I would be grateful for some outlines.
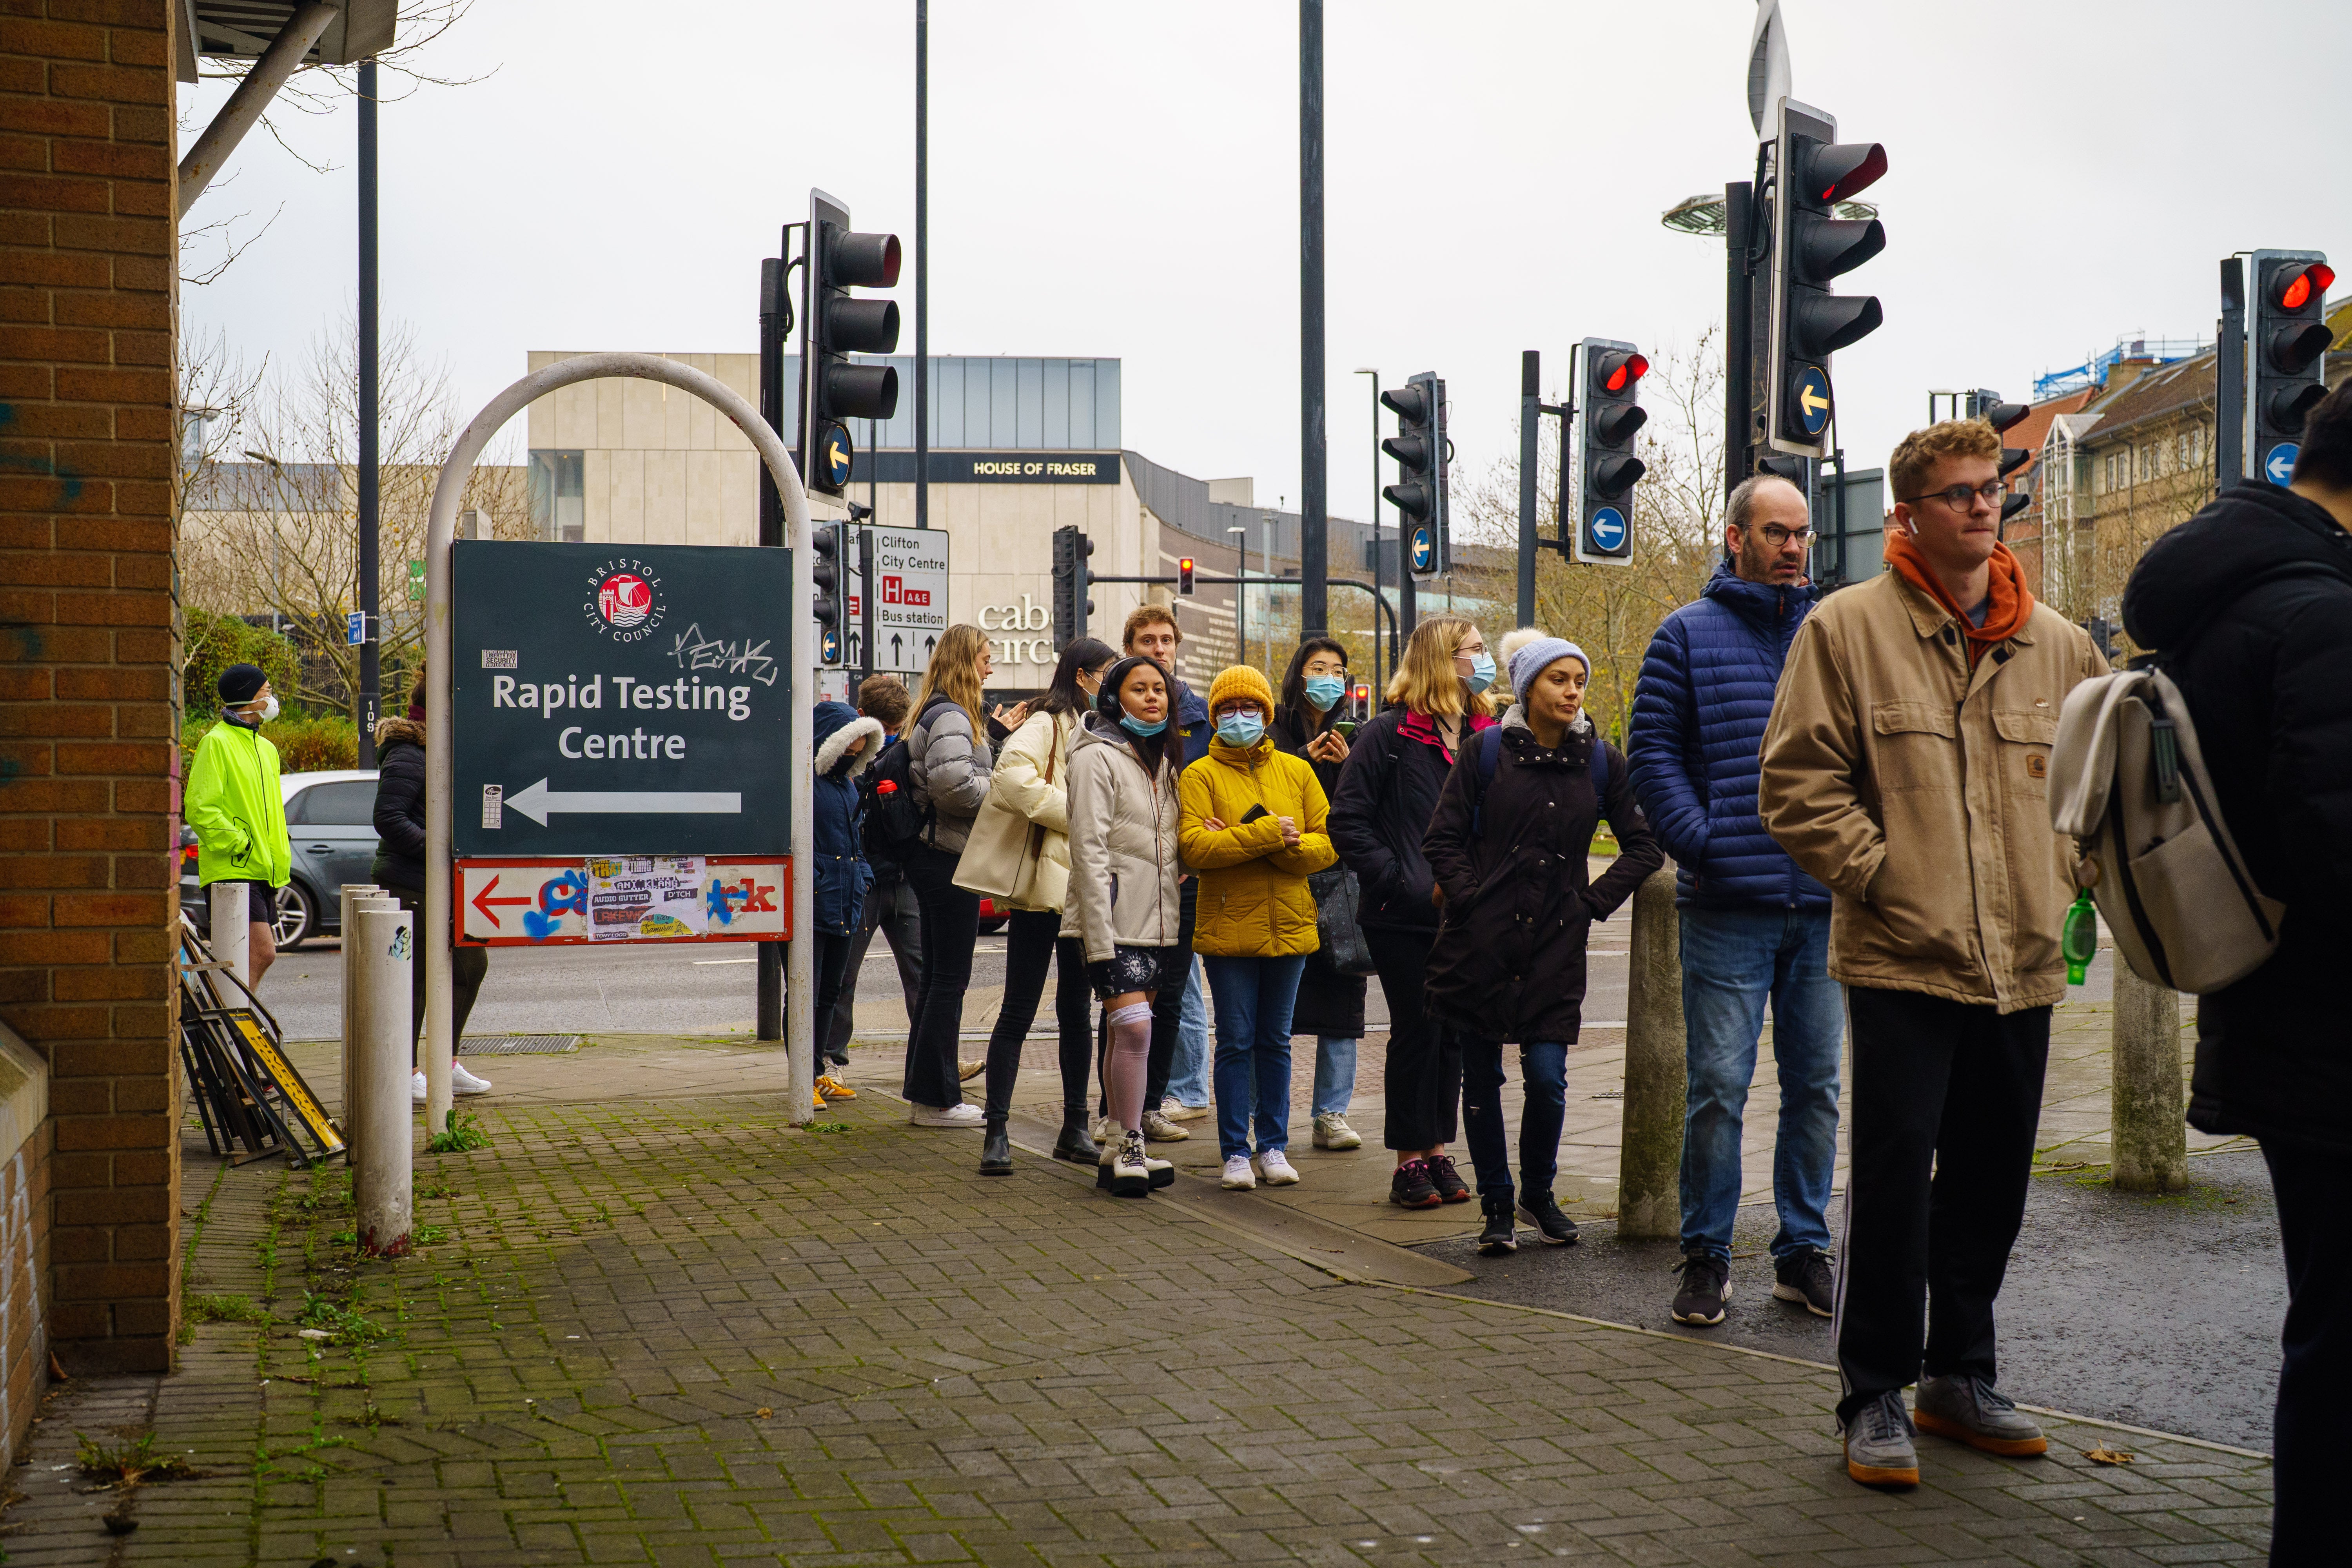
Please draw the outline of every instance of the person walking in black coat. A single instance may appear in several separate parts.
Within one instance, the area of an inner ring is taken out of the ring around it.
[[[1459,616],[1439,616],[1421,621],[1384,695],[1391,705],[1353,736],[1329,816],[1329,830],[1341,861],[1357,874],[1363,895],[1362,925],[1390,1011],[1391,1027],[1383,1076],[1386,1104],[1383,1143],[1398,1156],[1390,1199],[1410,1209],[1467,1200],[1470,1194],[1445,1150],[1456,1135],[1461,1084],[1460,1051],[1424,1008],[1426,967],[1439,917],[1433,876],[1422,845],[1448,773],[1465,740],[1493,722],[1484,693],[1496,668],[1476,625]]]
[[[2260,892],[2285,905],[2276,952],[2245,979],[2200,998],[2188,1121],[2202,1131],[2255,1137],[2272,1173],[2290,1295],[2275,1413],[2272,1564],[2336,1563],[2344,1551],[2335,1489],[2345,1447],[2341,1394],[2352,1386],[2352,1142],[2344,1110],[2352,1100],[2352,1048],[2344,1020],[2343,960],[2352,940],[2352,392],[2339,385],[2307,417],[2289,488],[2255,480],[2238,484],[2149,548],[2126,584],[2121,609],[2132,642],[2154,649],[2188,705],[2222,816]]]
[[[1354,1089],[1358,1047],[1363,1031],[1367,978],[1333,969],[1321,950],[1308,956],[1293,1010],[1293,1031],[1317,1037],[1312,1106],[1314,1147],[1339,1152],[1360,1148],[1362,1139],[1346,1121]],[[1308,763],[1328,799],[1335,794],[1349,748],[1344,720],[1348,672],[1347,651],[1336,639],[1319,636],[1303,639],[1288,666],[1270,732],[1278,749]]]
[[[1520,696],[1498,727],[1466,744],[1448,779],[1423,846],[1444,903],[1442,922],[1428,963],[1428,1004],[1462,1040],[1463,1108],[1486,1223],[1478,1244],[1483,1254],[1515,1251],[1514,1190],[1501,1100],[1504,1042],[1518,1043],[1525,1092],[1517,1204],[1548,1244],[1566,1245],[1578,1236],[1552,1193],[1565,1110],[1565,1055],[1579,1037],[1591,926],[1612,913],[1664,861],[1664,851],[1636,801],[1622,754],[1598,733],[1581,706],[1591,664],[1581,648],[1548,637],[1523,647],[1513,658],[1512,687]],[[1606,817],[1620,852],[1598,881],[1588,883],[1588,857],[1597,826]]]
[[[420,661],[415,671],[407,716],[381,719],[374,734],[379,760],[378,791],[372,816],[380,844],[369,873],[375,883],[390,891],[421,926],[425,898],[426,836],[425,668]],[[459,1042],[487,973],[487,948],[459,944],[452,950],[452,1048]],[[419,961],[412,963],[412,1051],[425,1020],[425,965],[422,955],[436,951],[437,943],[418,942]],[[472,1073],[453,1054],[452,1089],[458,1097],[489,1092],[492,1084]],[[423,1105],[426,1097],[425,1077],[420,1068],[412,1074],[412,1101]]]

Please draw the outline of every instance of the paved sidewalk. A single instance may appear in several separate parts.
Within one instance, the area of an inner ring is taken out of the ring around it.
[[[1843,1479],[1828,1418],[1834,1383],[1817,1368],[1524,1309],[1343,1279],[1252,1235],[1266,1201],[1215,1194],[1223,1222],[1180,1199],[1123,1204],[1097,1194],[1089,1173],[1024,1154],[1012,1180],[974,1178],[971,1134],[918,1132],[877,1093],[804,1132],[772,1093],[625,1100],[589,1057],[499,1062],[509,1079],[570,1071],[576,1098],[488,1107],[488,1149],[418,1159],[422,1252],[398,1264],[352,1260],[344,1173],[188,1162],[191,1292],[267,1319],[196,1325],[176,1375],[72,1387],[52,1401],[8,1517],[10,1563],[387,1564],[846,1563],[1158,1563],[1265,1561],[1487,1563],[1520,1557],[1645,1564],[2258,1562],[2267,1512],[2267,1465],[2213,1449],[2063,1423],[2048,1459],[2011,1462],[1924,1439],[1926,1486],[1909,1496],[1869,1493]],[[75,1431],[185,1457],[199,1476],[96,1493],[70,1468]],[[2115,1467],[2084,1457],[2103,1444],[2137,1456]],[[132,1533],[107,1535],[98,1516],[117,1509]]]

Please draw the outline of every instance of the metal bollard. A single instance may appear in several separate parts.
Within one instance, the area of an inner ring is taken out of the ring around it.
[[[1671,862],[1643,882],[1633,900],[1617,1233],[1624,1238],[1678,1238],[1681,1230],[1679,1173],[1685,1113],[1687,1068],[1675,871]]]
[[[2111,1058],[2112,1183],[2118,1189],[2140,1192],[2179,1191],[2189,1184],[2178,992],[2140,978],[2117,954],[2115,961]]]
[[[408,1065],[411,1033],[411,966],[415,961],[413,918],[395,905],[389,910],[363,907],[357,911],[356,939],[346,941],[346,952],[356,966],[354,1049],[357,1081],[352,1155],[359,1248],[370,1256],[400,1256],[408,1252],[413,1224],[413,1128]]]
[[[341,1123],[347,1138],[352,1130],[354,1073],[352,1047],[353,1012],[352,990],[355,968],[352,959],[358,904],[362,898],[384,896],[383,889],[368,884],[343,884],[340,889],[340,931],[342,943],[341,982],[340,1002]]]
[[[244,882],[215,882],[209,887],[210,910],[210,943],[215,959],[228,965],[228,971],[241,985],[251,985],[249,913],[250,888]]]

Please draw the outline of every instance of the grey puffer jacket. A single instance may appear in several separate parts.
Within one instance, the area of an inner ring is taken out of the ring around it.
[[[909,747],[908,767],[917,799],[935,815],[923,840],[943,851],[960,854],[966,844],[980,807],[988,796],[994,759],[992,747],[984,738],[975,735],[967,711],[954,701],[934,700],[929,706],[904,742]]]
[[[1125,731],[1089,713],[1071,740],[1067,774],[1070,870],[1060,935],[1080,940],[1089,963],[1108,961],[1116,946],[1170,947],[1180,936],[1179,862],[1180,805],[1176,773],[1164,761],[1150,769]]]

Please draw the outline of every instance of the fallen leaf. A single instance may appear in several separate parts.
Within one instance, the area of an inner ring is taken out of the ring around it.
[[[2085,1452],[2085,1457],[2095,1463],[2108,1465],[2128,1464],[2135,1462],[2136,1457],[2133,1453],[2113,1450],[2103,1446]]]
[[[770,1418],[773,1413],[771,1407],[760,1407],[755,1411],[756,1417],[763,1419]]]

